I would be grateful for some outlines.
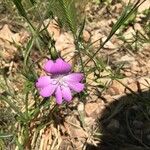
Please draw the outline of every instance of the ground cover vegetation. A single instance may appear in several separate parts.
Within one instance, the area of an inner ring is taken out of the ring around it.
[[[94,149],[103,150],[150,150],[150,100],[149,92],[150,82],[150,52],[150,0],[87,0],[16,0],[1,0],[0,3],[0,149],[5,150],[29,150],[90,150]]]

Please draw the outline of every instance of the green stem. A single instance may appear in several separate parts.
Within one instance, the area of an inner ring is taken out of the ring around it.
[[[122,15],[118,20],[117,22],[113,27],[109,35],[105,41],[103,43],[97,50],[93,55],[92,57],[95,57],[98,53],[104,46],[112,37],[116,32],[123,24],[134,12],[145,0],[143,0],[141,3],[140,0],[138,0],[135,4],[130,10],[128,14],[128,5]],[[91,61],[91,57],[85,64],[85,66]]]
[[[84,65],[82,58],[81,51],[79,45],[78,40],[75,40],[75,46],[78,51],[80,60],[81,61],[81,65],[84,76],[85,82],[86,84],[86,76],[85,72]]]
[[[28,110],[29,112],[28,107],[28,98],[29,92],[27,92],[25,96],[25,105],[26,111],[26,115],[27,121],[29,119]]]

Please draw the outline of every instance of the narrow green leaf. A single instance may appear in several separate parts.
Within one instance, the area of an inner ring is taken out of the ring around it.
[[[1,100],[7,103],[8,105],[9,103],[9,105],[17,114],[18,115],[22,118],[21,119],[25,120],[25,118],[22,113],[21,110],[20,112],[18,107],[14,105],[14,103],[10,101],[7,97],[1,96]]]
[[[80,39],[83,34],[84,26],[85,28],[86,18],[84,18],[84,20],[82,24],[81,25],[80,29],[79,30],[78,39]]]
[[[29,41],[25,49],[24,62],[25,69],[27,66],[28,59],[32,49],[34,42],[35,41],[33,37],[29,40]]]
[[[69,28],[75,36],[77,29],[77,18],[76,11],[77,13],[75,6],[74,0],[49,0],[49,8],[52,12],[55,16],[56,15],[61,22],[62,24],[63,25],[67,27],[69,27]]]
[[[25,10],[21,2],[21,0],[13,0],[13,1],[19,12],[21,16],[25,17],[26,19],[27,17],[27,15]]]

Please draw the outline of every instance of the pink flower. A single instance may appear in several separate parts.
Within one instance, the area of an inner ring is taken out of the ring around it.
[[[83,78],[83,74],[81,73],[71,73],[71,65],[60,58],[58,58],[58,59],[54,61],[52,60],[48,60],[44,66],[44,70],[50,75],[39,77],[36,83],[37,90],[38,89],[41,96],[44,97],[49,97],[53,95],[56,97],[56,101],[59,105],[60,104],[64,101],[62,100],[68,101],[68,102],[72,100],[72,94],[74,93],[78,93],[84,90],[84,84],[82,83],[81,82]]]

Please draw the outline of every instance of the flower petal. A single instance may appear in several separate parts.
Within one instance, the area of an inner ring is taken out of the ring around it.
[[[65,80],[69,82],[69,81],[72,82],[80,82],[83,78],[83,73],[72,73],[64,77]]]
[[[68,85],[72,90],[76,92],[80,92],[83,91],[84,87],[84,84],[80,83],[70,82],[68,82]]]
[[[69,73],[71,70],[71,65],[60,58],[57,59],[57,60],[53,62],[52,60],[47,61],[44,67],[44,70],[49,73],[54,74],[62,74]]]
[[[38,79],[36,83],[36,87],[38,88],[42,88],[50,84],[51,83],[51,79],[50,76],[43,76],[39,78]]]
[[[73,100],[72,99],[72,96],[70,88],[65,86],[62,86],[62,95],[64,99],[64,100],[69,101]]]
[[[63,103],[62,102],[62,92],[60,88],[60,86],[58,86],[55,93],[56,98],[56,102],[59,104]]]
[[[54,68],[54,62],[52,60],[48,60],[45,64],[44,66],[44,70],[49,73],[51,73],[52,68]]]
[[[40,90],[40,95],[43,97],[50,97],[54,92],[57,87],[57,85],[51,84],[49,84],[49,85],[45,87]]]

